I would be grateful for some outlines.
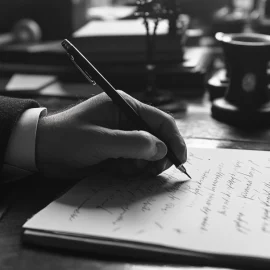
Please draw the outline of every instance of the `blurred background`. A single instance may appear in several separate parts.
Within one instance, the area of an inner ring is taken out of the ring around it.
[[[43,39],[51,39],[65,36],[80,27],[87,21],[98,18],[100,14],[100,19],[109,19],[129,16],[133,9],[113,9],[113,7],[130,6],[128,7],[136,6],[136,0],[62,0],[54,1],[50,0],[46,1],[24,0],[1,0],[0,7],[0,32],[8,32],[17,21],[23,18],[31,18],[36,21],[41,27],[43,31]],[[226,16],[231,15],[231,20],[235,19],[242,20],[252,11],[260,9],[266,5],[264,12],[266,17],[269,10],[269,5],[267,0],[174,0],[175,4],[180,7],[182,13],[187,14],[192,18],[192,23],[211,28],[211,24],[215,24],[218,16]],[[111,10],[107,9],[101,10],[96,7],[111,7]]]
[[[59,43],[66,37],[71,40],[86,56],[112,83],[116,88],[123,89],[131,94],[139,92],[138,98],[157,105],[168,102],[173,96],[190,97],[202,96],[206,92],[210,92],[210,100],[223,95],[228,84],[222,51],[215,37],[216,32],[233,33],[252,32],[270,34],[270,1],[264,0],[151,0],[143,1],[119,0],[0,0],[0,88],[1,94],[23,96],[33,95],[61,96],[79,98],[86,98],[101,90],[96,88],[90,91],[86,81],[70,63]],[[159,19],[156,34],[151,26]],[[149,20],[149,29],[148,38],[144,20]],[[151,12],[146,10],[152,5],[158,5]],[[151,35],[156,36],[155,42],[151,42]],[[177,108],[182,108],[178,103]]]

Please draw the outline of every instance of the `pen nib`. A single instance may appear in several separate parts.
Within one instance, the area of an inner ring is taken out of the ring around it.
[[[191,180],[191,177],[187,172],[183,173],[186,174]]]
[[[183,173],[189,177],[191,180],[191,177],[187,172],[184,166],[182,165],[178,166],[177,169],[178,169]]]

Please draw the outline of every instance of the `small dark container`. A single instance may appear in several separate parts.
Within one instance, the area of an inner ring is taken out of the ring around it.
[[[250,33],[229,34],[217,33],[216,35],[216,39],[221,42],[223,48],[228,76],[230,78],[228,87],[224,98],[213,101],[212,112],[214,117],[220,120],[225,121],[230,123],[249,124],[251,119],[256,121],[263,122],[267,119],[270,124],[269,104],[270,97],[267,76],[267,68],[270,57],[270,36],[262,34]]]

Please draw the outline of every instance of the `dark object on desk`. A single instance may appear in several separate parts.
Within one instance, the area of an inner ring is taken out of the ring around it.
[[[206,88],[209,93],[210,100],[212,101],[218,98],[220,98],[224,97],[229,86],[230,80],[227,74],[227,69],[223,68],[215,71],[213,73],[207,81],[206,84]],[[267,77],[268,85],[270,84],[270,70],[268,67],[267,72]],[[268,88],[269,93],[270,95],[270,90],[269,85]]]
[[[267,75],[267,68],[270,57],[270,37],[262,34],[229,34],[217,33],[216,37],[222,44],[224,50],[225,58],[227,65],[230,82],[224,98],[214,100],[212,106],[212,114],[214,118],[231,124],[250,127],[265,125],[269,125],[270,113],[269,93]]]
[[[23,19],[19,21],[13,26],[11,33],[8,33],[0,35],[0,46],[6,46],[13,43],[21,43],[26,44],[38,42],[40,41],[42,36],[42,32],[39,26],[35,21],[28,19]]]
[[[65,0],[25,0],[0,0],[0,33],[10,32],[10,27],[20,20],[26,18],[28,18],[37,22],[41,28],[44,40],[50,40],[63,38],[71,35],[72,33],[86,22],[87,9],[88,5],[88,1],[84,0],[79,1]]]
[[[27,45],[14,45],[3,48],[0,52],[0,69],[2,76],[10,76],[14,73],[47,74],[57,75],[62,81],[82,81],[81,76],[77,70],[71,66],[66,56],[64,51],[61,47],[60,42],[55,41],[53,42],[45,42],[38,44],[26,46]],[[207,72],[212,62],[212,52],[210,48],[204,47],[186,47],[184,53],[184,59],[175,63],[165,63],[159,66],[157,70],[157,87],[169,89],[183,95],[194,96],[202,95],[204,92],[204,83]],[[142,91],[146,85],[146,78],[144,62],[135,63],[133,62],[124,63],[115,61],[111,62],[110,59],[99,59],[95,53],[89,54],[85,53],[86,56],[118,89],[124,89],[128,91]],[[131,55],[136,58],[136,54]]]
[[[181,39],[183,44],[178,44],[178,48],[182,50],[185,41],[186,29],[189,23],[189,16],[183,16],[187,18],[181,21],[180,10],[175,0],[169,1],[145,1],[141,0],[137,2],[137,10],[135,14],[138,18],[142,18],[146,33],[145,48],[144,52],[145,58],[145,65],[147,78],[147,82],[142,100],[147,103],[151,103],[155,106],[158,106],[162,104],[169,104],[173,102],[173,96],[169,94],[165,91],[157,88],[156,83],[156,74],[157,64],[156,57],[157,53],[156,48],[158,44],[157,35],[157,30],[161,21],[164,21],[168,23],[165,36],[167,43],[178,41],[180,30],[181,32]],[[168,47],[168,52],[172,52],[172,48]],[[179,56],[184,54],[182,52]],[[179,60],[182,62],[183,59]]]
[[[213,72],[212,76],[207,80],[206,84],[206,88],[209,93],[210,100],[212,101],[218,98],[223,98],[229,85],[229,79],[227,75],[227,70],[225,69],[220,69],[218,70]]]
[[[91,21],[86,24],[75,32],[72,36],[71,42],[85,55],[91,56],[92,61],[96,60],[104,62],[115,62],[130,63],[147,62],[147,55],[154,54],[150,48],[155,47],[155,62],[178,62],[183,60],[183,48],[187,39],[186,32],[189,22],[188,16],[181,15],[178,20],[179,28],[175,37],[168,34],[168,22],[164,20],[159,21],[159,25],[155,30],[156,32],[154,40],[151,35],[147,36],[148,38],[146,43],[146,36],[147,32],[142,19],[106,21]],[[153,18],[149,18],[149,24],[148,28],[152,29],[155,22]],[[153,43],[150,47],[149,45],[155,40],[155,46]]]
[[[156,27],[158,24],[160,19],[164,19],[168,20],[169,24],[168,34],[172,36],[176,36],[178,31],[178,18],[182,11],[180,7],[180,5],[177,0],[163,1],[148,1],[140,0],[136,2],[137,6],[137,9],[134,15],[137,17],[140,17],[144,19],[145,26],[148,28],[148,22],[147,22],[149,18],[154,18],[156,21]],[[146,30],[149,31],[149,29]]]

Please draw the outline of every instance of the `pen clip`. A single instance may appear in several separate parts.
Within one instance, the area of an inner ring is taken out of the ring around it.
[[[96,85],[96,83],[88,73],[88,72],[84,70],[83,73],[84,75],[88,80],[89,81],[93,84],[91,85]]]
[[[76,62],[73,56],[74,55],[72,55],[69,53],[67,53],[70,59],[81,72],[85,77],[92,85],[96,85],[96,83],[88,73],[88,72],[82,69]]]

